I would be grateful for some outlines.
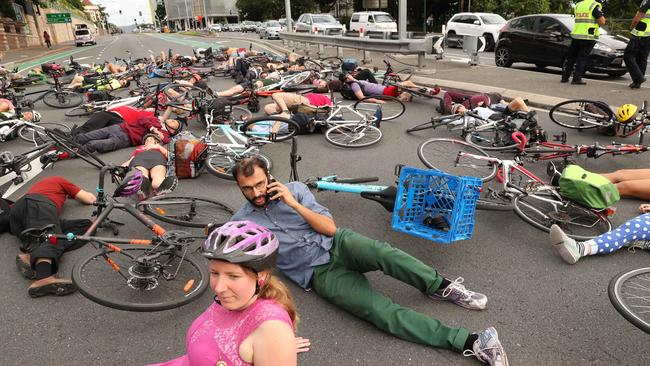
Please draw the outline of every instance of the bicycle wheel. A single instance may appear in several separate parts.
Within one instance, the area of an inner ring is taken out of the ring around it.
[[[158,247],[124,245],[117,251],[110,250],[93,253],[76,263],[72,272],[72,279],[82,295],[95,302],[105,306],[121,310],[142,312],[159,311],[180,307],[196,299],[207,289],[209,282],[208,266],[205,260],[199,260],[186,253],[165,254],[156,259],[151,260],[146,264],[137,263],[135,259],[150,254],[155,255]]]
[[[478,199],[476,204],[476,208],[481,210],[496,211],[511,211],[513,208],[512,199],[508,196],[495,192],[490,191],[486,192],[484,186],[484,191],[482,195]]]
[[[409,68],[404,68],[406,69],[402,69],[396,72],[395,73],[399,79],[399,81],[405,81],[409,80],[412,76],[413,74],[413,70]]]
[[[459,152],[467,153],[477,155],[483,157],[490,157],[487,153],[481,149],[464,141],[444,138],[434,138],[423,142],[419,146],[417,152],[419,157],[423,164],[432,169],[436,169],[457,176],[472,176],[477,177],[486,182],[494,178],[497,172],[497,166],[489,162],[469,157],[458,157]],[[455,162],[459,160],[458,164]]]
[[[450,123],[459,120],[463,118],[463,115],[446,115],[433,118],[429,121],[409,128],[405,131],[408,133],[428,129],[434,129],[440,126],[447,125],[448,129],[453,130],[455,126],[450,125]],[[463,126],[462,123],[459,128]]]
[[[26,86],[35,83],[40,82],[44,80],[43,77],[39,76],[27,76],[20,78],[16,79],[12,79],[10,80],[11,86]]]
[[[231,208],[222,203],[208,198],[181,196],[165,196],[154,197],[145,201],[139,205],[143,208],[145,213],[155,218],[168,223],[188,227],[204,227],[209,224],[215,224],[222,225],[229,220],[234,212]]]
[[[578,205],[572,202],[561,199],[553,192],[542,192],[544,191],[515,196],[513,203],[515,212],[526,222],[542,231],[549,232],[552,225],[555,224],[561,227],[568,236],[577,240],[587,240],[611,230],[611,224],[607,218],[592,210]]]
[[[343,62],[341,58],[337,57],[327,57],[320,60],[321,64],[322,65],[332,70],[336,70],[340,68]]]
[[[378,106],[380,106],[382,113],[382,121],[392,120],[402,115],[405,111],[405,106],[403,102],[396,98],[388,96],[369,96],[356,102],[353,106],[354,109],[364,113],[369,113],[373,116]],[[370,99],[380,100],[385,103],[381,104],[371,101]]]
[[[231,109],[230,115],[232,120],[240,122],[244,122],[252,118],[252,113],[249,109],[242,107],[236,106],[232,106]]]
[[[557,124],[564,127],[578,130],[587,129],[610,125],[613,118],[613,112],[605,103],[596,101],[586,100],[569,100],[555,105],[549,112],[550,119]]]
[[[266,164],[269,171],[271,171],[273,164],[271,159],[267,156],[256,151],[250,151],[246,153],[238,153],[222,151],[215,152],[211,150],[206,160],[206,167],[209,172],[217,177],[229,180],[234,180],[232,173],[232,169],[237,162],[244,158],[249,157],[256,156],[262,159]]]
[[[372,125],[360,124],[339,124],[327,130],[325,134],[325,137],[327,141],[336,146],[348,148],[357,148],[369,146],[378,143],[382,138],[382,133],[380,129]]]
[[[621,272],[611,279],[608,288],[608,295],[613,306],[622,316],[634,325],[645,332],[650,334],[650,314],[647,310],[650,305],[650,299],[648,296],[648,288],[650,288],[650,267],[645,267]]]
[[[50,140],[46,133],[43,130],[26,125],[23,125],[18,131],[18,136],[23,140],[32,143],[36,143],[34,134],[38,134],[37,141],[48,141]],[[62,124],[58,123],[52,123],[45,122],[41,123],[38,123],[38,126],[48,129],[57,129],[62,131],[66,133],[70,133],[70,128]]]
[[[280,85],[281,88],[304,83],[312,75],[312,71],[304,71],[297,74],[289,76],[287,80]]]
[[[83,105],[67,110],[64,114],[65,116],[70,117],[81,117],[90,115],[92,112],[89,107],[85,105]]]
[[[248,119],[239,127],[239,131],[246,136],[272,140],[275,141],[285,141],[296,135],[300,130],[300,126],[292,120],[277,116],[262,116]],[[275,131],[275,136],[273,137],[273,131]]]
[[[43,102],[47,105],[54,108],[64,109],[69,108],[75,107],[79,105],[83,102],[82,96],[74,92],[66,91],[61,91],[59,92],[52,90],[45,93],[43,97]]]
[[[44,133],[52,140],[56,142],[57,147],[66,151],[74,156],[79,158],[99,169],[107,165],[98,157],[94,154],[89,152],[81,145],[76,142],[70,137],[54,130],[44,130]]]
[[[320,63],[314,60],[313,60],[307,59],[309,60],[305,60],[303,65],[305,69],[306,70],[315,71],[317,72],[322,70],[323,68]]]
[[[482,149],[488,151],[496,151],[513,150],[517,148],[518,144],[513,141],[510,137],[511,132],[494,129],[490,130],[468,132],[465,136],[465,141]]]

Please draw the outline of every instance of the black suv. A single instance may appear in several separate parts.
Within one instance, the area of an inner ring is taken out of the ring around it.
[[[574,23],[574,17],[566,14],[539,14],[519,17],[509,20],[501,30],[495,49],[495,64],[500,67],[510,67],[513,62],[531,63],[541,68],[548,66],[562,67],[571,41],[571,33]],[[594,73],[604,73],[614,77],[620,77],[628,72],[623,62],[623,56],[627,41],[626,39],[610,35],[601,28],[599,38],[589,57],[587,71]]]

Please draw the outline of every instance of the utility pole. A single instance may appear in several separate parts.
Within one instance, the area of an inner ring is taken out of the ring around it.
[[[203,28],[207,28],[208,26],[208,14],[206,6],[205,0],[202,0],[203,10],[203,18],[205,22],[205,27]]]
[[[191,29],[191,22],[189,22],[189,17],[190,17],[187,4],[187,0],[185,0],[185,4],[186,18],[185,16],[186,24],[186,31],[189,26]]]
[[[293,30],[293,23],[292,19],[291,14],[290,0],[285,0],[285,13],[287,28],[286,32],[292,32]]]

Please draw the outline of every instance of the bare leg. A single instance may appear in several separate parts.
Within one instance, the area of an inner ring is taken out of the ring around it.
[[[240,93],[244,91],[244,88],[240,85],[238,84],[224,91],[221,91],[217,92],[219,98],[220,97],[227,97],[235,95]]]
[[[165,178],[167,173],[166,166],[162,165],[157,165],[150,170],[152,189],[157,190],[160,185]]]
[[[137,166],[134,168],[141,172],[145,178],[150,178],[149,170],[141,166]]]
[[[607,173],[601,174],[614,183],[633,180],[641,180],[650,179],[650,169],[622,169],[611,173]]]
[[[508,104],[508,109],[512,112],[520,111],[524,112],[528,112],[530,110],[529,109],[522,98],[518,97],[514,99]]]
[[[276,93],[271,95],[274,102],[274,104],[269,104],[265,106],[265,111],[268,115],[273,114],[281,112],[285,110],[288,110],[288,107],[284,99],[287,93]]]
[[[70,88],[81,87],[83,84],[84,77],[81,75],[76,74],[68,86],[68,88]]]
[[[628,180],[620,182],[615,184],[618,190],[620,195],[624,197],[633,197],[645,200],[650,200],[650,179],[642,179],[640,180]]]

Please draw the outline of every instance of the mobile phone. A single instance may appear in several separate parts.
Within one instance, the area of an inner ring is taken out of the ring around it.
[[[266,197],[268,202],[269,201],[273,199],[270,198],[275,194],[273,193],[272,193],[268,190],[268,186],[272,183],[276,182],[275,178],[271,175],[269,174],[268,176],[267,191]]]

